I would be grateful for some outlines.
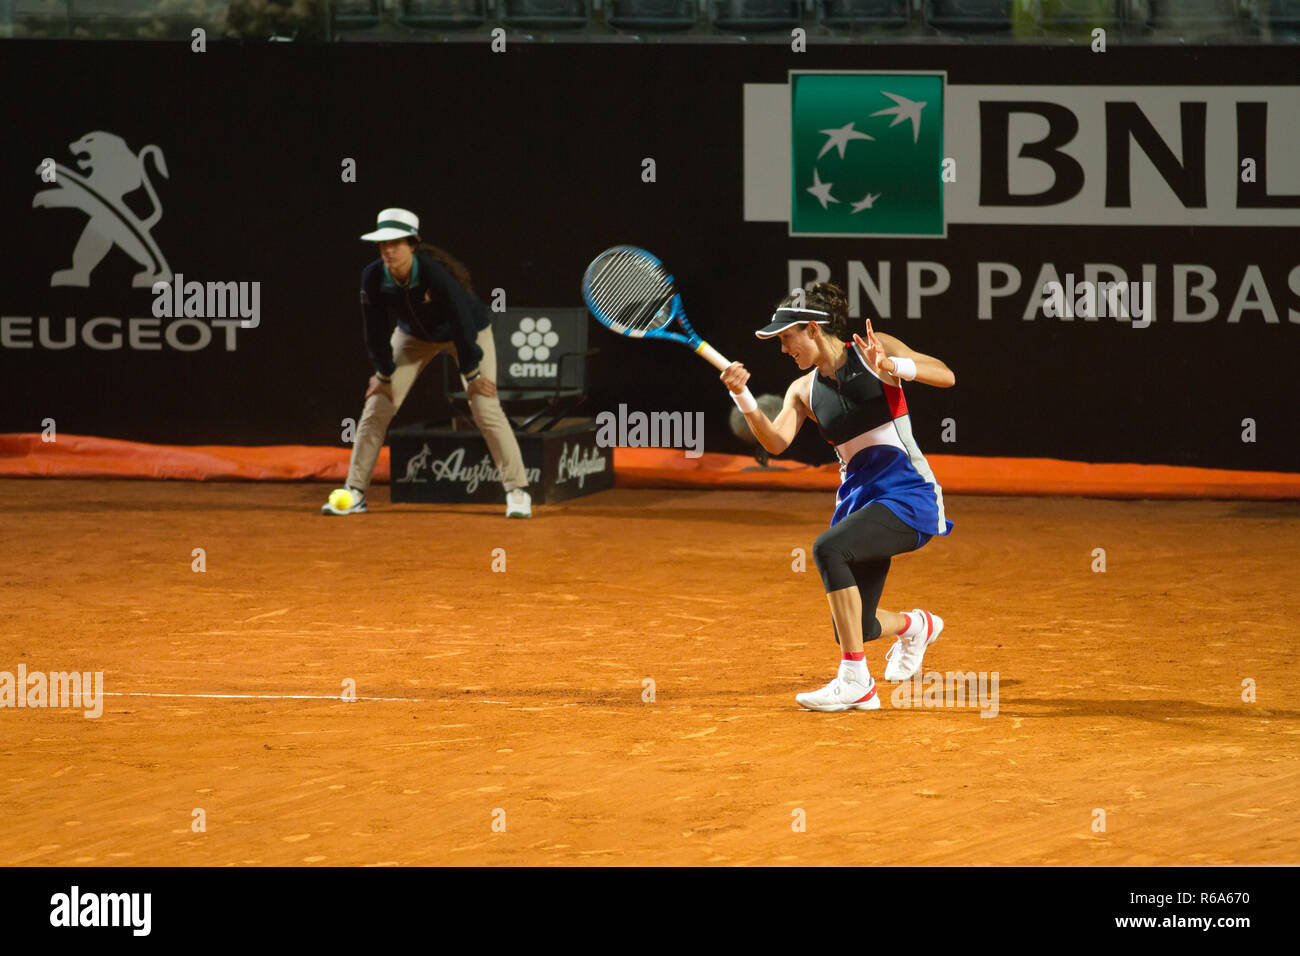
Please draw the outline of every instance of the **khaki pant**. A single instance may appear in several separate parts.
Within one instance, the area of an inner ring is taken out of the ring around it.
[[[398,327],[393,332],[391,342],[396,368],[392,376],[393,402],[381,395],[373,395],[366,400],[356,435],[347,482],[348,486],[364,491],[368,489],[376,463],[390,424],[418,376],[432,359],[444,351],[457,355],[452,342],[427,342],[411,336]],[[503,478],[502,483],[506,491],[527,487],[528,482],[517,439],[498,398],[475,394],[469,398],[474,421],[487,442],[492,458]],[[497,378],[495,347],[491,326],[478,333],[476,342],[484,354],[479,367],[484,377],[494,382]]]

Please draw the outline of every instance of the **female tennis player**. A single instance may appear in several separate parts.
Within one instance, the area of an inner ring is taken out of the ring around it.
[[[892,556],[919,549],[936,534],[947,535],[953,525],[945,516],[941,489],[913,437],[901,383],[902,379],[945,388],[955,385],[955,374],[940,360],[914,351],[894,336],[874,332],[868,319],[865,338],[849,331],[845,293],[831,283],[819,282],[809,288],[800,307],[792,295],[781,302],[769,323],[754,334],[763,339],[779,337],[783,353],[789,354],[801,370],[812,369],[789,386],[782,409],[773,422],[758,407],[746,384],[750,374],[741,363],[733,363],[720,374],[760,444],[773,455],[786,451],[806,418],[812,418],[824,438],[834,446],[841,463],[841,482],[830,527],[817,538],[813,552],[827,595],[842,660],[836,677],[821,690],[796,695],[797,703],[816,712],[880,708],[876,685],[866,666],[863,643],[884,636],[898,636],[886,658],[885,679],[895,681],[910,679],[920,668],[926,648],[936,640],[944,626],[941,618],[919,608],[903,614],[877,608]]]
[[[408,210],[392,207],[379,212],[376,231],[363,235],[361,240],[378,243],[379,257],[362,270],[361,297],[366,345],[375,371],[370,379],[352,453],[347,486],[352,495],[352,505],[341,510],[328,501],[321,511],[326,515],[346,515],[368,511],[365,497],[388,427],[421,371],[439,353],[449,350],[457,363],[476,425],[484,436],[506,492],[506,517],[531,518],[531,498],[521,452],[511,425],[497,397],[495,349],[489,311],[473,293],[468,272],[460,262],[436,247],[421,244],[418,218]]]

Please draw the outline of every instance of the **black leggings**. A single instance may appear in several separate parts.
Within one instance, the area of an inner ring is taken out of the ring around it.
[[[875,502],[843,519],[820,535],[814,544],[813,555],[827,593],[856,585],[861,595],[863,641],[871,641],[880,637],[880,626],[875,616],[892,556],[915,550],[931,537],[906,525],[885,505]],[[839,642],[838,630],[834,638]]]

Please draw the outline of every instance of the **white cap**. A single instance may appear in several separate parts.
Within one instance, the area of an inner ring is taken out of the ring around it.
[[[388,208],[381,211],[377,216],[376,230],[361,236],[362,241],[375,242],[407,238],[419,239],[419,218],[408,210],[400,208]]]

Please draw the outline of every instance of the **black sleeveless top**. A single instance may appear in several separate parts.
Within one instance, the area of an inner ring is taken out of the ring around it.
[[[894,419],[881,382],[866,366],[852,346],[846,346],[845,363],[835,373],[835,379],[826,378],[817,370],[810,391],[810,403],[817,426],[823,438],[833,445],[842,444],[863,433],[888,423]]]

